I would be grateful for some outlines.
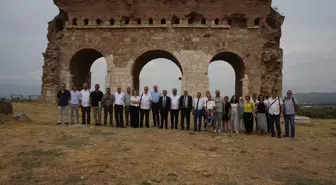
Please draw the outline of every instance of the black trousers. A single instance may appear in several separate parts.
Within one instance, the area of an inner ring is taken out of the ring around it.
[[[81,107],[82,119],[82,124],[86,124],[84,123],[90,124],[91,116],[90,118],[91,107]]]
[[[140,127],[139,126],[139,107],[131,106],[130,107],[130,116],[131,120],[130,124],[131,122],[131,127],[136,128]]]
[[[114,105],[115,113],[116,126],[119,127],[123,127],[123,105]]]
[[[113,107],[112,105],[109,107],[104,107],[104,125],[107,125],[107,115],[109,115],[109,122],[112,127],[113,123],[113,119],[112,117],[113,111]]]
[[[145,118],[145,125],[148,129],[149,127],[149,109],[140,109],[140,128],[144,127],[143,126],[144,116]]]
[[[154,127],[159,126],[160,122],[159,110],[160,104],[158,103],[153,103],[152,105],[152,109],[153,119]]]
[[[181,111],[181,129],[183,130],[185,129],[184,124],[184,120],[186,119],[187,128],[189,131],[190,127],[190,112],[188,108],[182,108]]]
[[[170,111],[171,121],[171,129],[176,128],[174,129],[178,129],[178,120],[179,110],[172,110]]]
[[[269,113],[266,113],[267,123],[267,132],[270,132],[271,128],[271,124],[270,115]]]
[[[162,110],[160,111],[161,117],[161,123],[160,128],[163,128],[163,124],[165,124],[165,128],[168,129],[168,110]]]
[[[281,137],[281,132],[280,119],[280,115],[270,115],[271,126],[271,130],[272,136],[273,137],[275,136],[275,132],[274,125],[275,125],[277,132],[278,137]]]
[[[251,113],[244,112],[243,116],[245,128],[247,133],[252,133],[253,129],[253,114]]]

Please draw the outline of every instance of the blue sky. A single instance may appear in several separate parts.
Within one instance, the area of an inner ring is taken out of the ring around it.
[[[335,20],[336,16],[336,12],[333,10],[336,5],[336,0],[325,0],[321,1],[313,0],[273,0],[273,6],[276,6],[286,17],[283,27],[283,33],[281,44],[284,50],[284,89],[291,89],[297,92],[336,92],[336,78],[334,71],[336,64],[335,60],[336,42],[335,36],[336,30]],[[0,84],[30,84],[38,86],[41,84],[41,79],[43,60],[42,53],[45,49],[47,44],[46,33],[47,35],[47,23],[59,12],[53,4],[51,0],[36,0],[32,1],[20,0],[8,0],[1,3],[0,12]],[[155,83],[160,85],[160,89],[168,89],[169,91],[174,87],[181,88],[177,79],[181,74],[177,66],[171,62],[163,59],[158,59],[147,64],[143,69],[140,75],[141,82],[140,87],[146,85],[151,86]],[[234,91],[234,72],[231,66],[224,62],[216,62],[209,65],[209,71],[210,85],[211,90],[219,89],[226,95],[231,95]],[[106,71],[106,64],[104,64],[104,60],[100,59],[91,68],[93,75],[93,83],[104,84],[104,74],[100,71]],[[155,71],[158,67],[168,69],[163,73],[149,73],[149,71]],[[168,75],[170,80],[166,80]]]

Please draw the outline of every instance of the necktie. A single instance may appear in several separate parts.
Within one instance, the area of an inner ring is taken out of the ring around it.
[[[163,107],[165,108],[166,103],[165,98],[164,96],[163,98]]]
[[[198,110],[199,99],[198,97],[197,102],[195,109]]]
[[[184,101],[185,101],[184,106],[185,104],[185,108],[187,108],[187,96],[185,96]]]

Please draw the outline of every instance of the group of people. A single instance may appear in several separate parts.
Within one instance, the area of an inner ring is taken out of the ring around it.
[[[157,84],[153,86],[153,90],[150,94],[148,87],[144,87],[144,91],[140,96],[136,90],[131,91],[129,86],[124,94],[119,86],[116,93],[111,93],[111,89],[107,87],[105,95],[100,89],[99,83],[95,85],[95,90],[91,92],[88,88],[88,84],[84,83],[81,92],[74,86],[71,91],[66,90],[66,85],[63,83],[60,90],[57,95],[58,99],[59,115],[58,125],[62,124],[63,118],[65,124],[68,124],[68,110],[70,107],[70,124],[79,124],[79,109],[81,109],[82,121],[83,125],[91,123],[91,111],[92,109],[95,125],[102,126],[101,115],[102,108],[104,112],[103,126],[107,126],[108,120],[110,126],[113,127],[113,110],[117,128],[124,128],[124,116],[125,114],[126,125],[135,128],[143,128],[145,123],[145,127],[149,128],[149,113],[152,112],[153,120],[153,126],[162,129],[168,129],[168,114],[170,114],[170,129],[178,129],[179,121],[179,114],[181,114],[180,126],[182,130],[190,130],[190,116],[193,115],[194,119],[194,125],[193,130],[199,132],[204,129],[210,132],[227,132],[238,133],[244,129],[246,134],[252,134],[254,125],[257,131],[262,135],[267,132],[271,132],[272,137],[275,137],[275,127],[278,138],[281,138],[280,118],[283,114],[285,121],[285,133],[284,137],[295,137],[295,112],[298,108],[298,102],[292,95],[292,91],[289,90],[286,97],[282,98],[277,97],[277,92],[273,91],[270,97],[268,92],[257,97],[256,95],[242,97],[232,96],[230,100],[228,96],[222,97],[217,89],[213,98],[208,90],[204,98],[199,91],[196,98],[192,98],[185,89],[183,96],[177,95],[177,89],[173,88],[171,96],[167,96],[167,89],[159,93]]]

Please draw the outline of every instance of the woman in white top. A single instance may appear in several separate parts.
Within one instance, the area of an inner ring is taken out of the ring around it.
[[[210,133],[211,132],[214,130],[214,110],[216,106],[215,101],[213,101],[210,94],[208,95],[208,99],[205,103],[204,106],[205,114],[207,118],[206,117],[207,129]]]
[[[239,128],[240,126],[238,108],[239,110],[239,102],[238,98],[234,95],[235,96],[232,96],[230,103],[231,104],[230,119],[230,128],[231,132],[237,133],[238,134],[240,128]]]
[[[130,109],[131,125],[134,128],[138,128],[139,126],[139,108],[140,100],[140,96],[138,96],[138,92],[135,90],[134,89],[132,95],[130,99],[131,103]]]

